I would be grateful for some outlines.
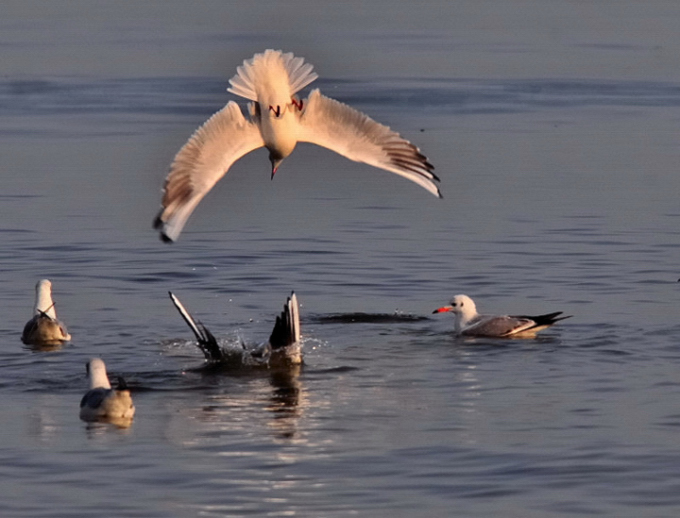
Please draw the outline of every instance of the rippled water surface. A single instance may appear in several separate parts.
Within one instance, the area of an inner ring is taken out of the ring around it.
[[[674,3],[427,2],[394,11],[390,3],[260,2],[154,2],[119,4],[9,1],[0,24],[0,165],[3,187],[0,196],[0,413],[0,515],[10,517],[63,516],[614,516],[675,516],[680,510],[679,395],[680,209],[679,194],[680,18]],[[168,163],[193,130],[231,98],[225,85],[242,60],[270,47],[293,51],[315,65],[323,93],[355,106],[415,142],[435,165],[445,199],[439,200],[399,177],[353,163],[320,148],[300,145],[271,182],[266,151],[257,151],[239,161],[195,212],[177,244],[163,245],[151,228]],[[207,369],[189,331],[167,298],[170,289],[227,345],[266,340],[287,295],[294,289],[301,302],[305,365],[292,371],[229,372]],[[482,311],[529,314],[562,310],[574,316],[531,340],[457,340],[450,317],[431,313],[458,292],[472,296]],[[87,386],[84,365],[91,356],[102,356],[113,374],[127,377],[138,412],[130,429],[85,424],[78,419],[78,403]],[[32,308],[34,283],[43,276],[52,279],[58,314],[68,325],[74,341],[56,352],[24,348],[18,339]]]

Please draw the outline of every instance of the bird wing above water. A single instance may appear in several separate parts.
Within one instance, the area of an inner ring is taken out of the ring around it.
[[[197,339],[197,344],[209,362],[216,363],[231,367],[247,367],[269,365],[294,365],[302,363],[299,306],[296,295],[293,291],[288,298],[280,315],[276,317],[276,322],[268,342],[255,347],[247,347],[242,343],[243,348],[238,355],[229,352],[221,348],[213,334],[200,322],[193,317],[173,293],[169,292],[170,298],[182,317],[189,326]]]
[[[300,119],[299,141],[312,143],[330,149],[347,158],[395,173],[416,183],[438,197],[442,197],[436,182],[440,180],[433,172],[434,168],[420,152],[418,148],[385,125],[380,124],[364,114],[345,104],[322,95],[316,88],[310,93]]]
[[[172,241],[176,240],[190,215],[201,200],[224,175],[236,161],[246,154],[264,145],[259,128],[244,117],[237,103],[230,101],[224,108],[216,113],[199,128],[175,156],[165,183],[161,210],[154,223],[154,228],[160,231],[163,241]]]
[[[220,361],[224,359],[224,354],[213,334],[200,322],[195,320],[193,317],[172,292],[169,293],[170,298],[182,317],[191,329],[198,341],[198,346],[204,354],[207,360],[212,361]]]
[[[296,295],[293,291],[287,300],[283,310],[279,316],[277,316],[274,328],[270,336],[269,341],[272,350],[282,349],[300,342],[301,332],[300,327],[299,306]]]

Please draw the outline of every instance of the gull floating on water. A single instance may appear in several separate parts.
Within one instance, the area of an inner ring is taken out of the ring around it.
[[[131,420],[136,410],[124,380],[120,376],[118,380],[119,384],[118,389],[112,389],[106,371],[105,363],[100,358],[94,358],[86,365],[90,380],[90,389],[83,397],[80,404],[80,418],[85,421],[112,420]]]
[[[300,330],[299,305],[294,291],[284,305],[282,313],[277,318],[272,332],[267,342],[254,348],[247,348],[243,344],[241,349],[229,350],[221,347],[212,333],[200,322],[195,320],[173,293],[169,292],[171,300],[193,332],[198,341],[198,345],[207,360],[212,363],[233,367],[246,367],[255,366],[282,367],[302,364],[302,356],[300,340],[301,335]]]
[[[432,313],[453,312],[455,317],[455,330],[457,334],[465,336],[492,337],[533,337],[538,332],[570,316],[559,316],[564,312],[557,312],[535,316],[520,315],[516,316],[505,315],[501,316],[485,315],[478,315],[474,301],[468,296],[460,294],[453,297],[449,305],[438,308]]]
[[[316,89],[303,101],[294,94],[318,78],[311,64],[304,62],[303,58],[270,49],[245,61],[230,80],[229,92],[250,100],[249,107],[250,120],[246,120],[236,102],[231,101],[203,124],[180,150],[175,157],[165,182],[162,208],[154,222],[154,228],[160,231],[161,239],[167,242],[176,241],[190,215],[201,200],[239,158],[256,149],[267,147],[272,168],[272,179],[283,159],[291,154],[298,142],[309,142],[332,150],[350,159],[392,172],[413,181],[436,196],[441,197],[433,167],[418,148],[390,129],[349,106],[324,96]]]
[[[36,285],[36,293],[34,311],[34,316],[26,324],[23,331],[21,339],[24,344],[39,346],[46,346],[59,345],[67,341],[71,340],[71,336],[68,332],[64,324],[58,320],[56,316],[55,305],[51,295],[52,282],[46,279],[41,279]]]

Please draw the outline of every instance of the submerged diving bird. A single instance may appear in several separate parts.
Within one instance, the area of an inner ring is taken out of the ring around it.
[[[535,316],[515,316],[505,315],[499,316],[478,314],[474,302],[469,296],[461,294],[453,297],[449,305],[438,308],[432,313],[453,312],[455,317],[455,330],[457,334],[465,336],[490,337],[533,337],[538,332],[563,319],[570,318],[570,316],[559,316],[564,312],[557,312]]]
[[[242,344],[240,348],[221,348],[216,338],[201,322],[195,320],[173,293],[168,292],[173,303],[198,340],[197,344],[203,353],[207,361],[212,364],[230,368],[253,367],[284,367],[302,364],[301,337],[298,299],[294,292],[288,297],[281,313],[277,318],[273,329],[268,341],[260,345],[250,348]]]
[[[161,209],[154,222],[154,228],[158,230],[163,241],[170,242],[177,239],[190,215],[202,199],[238,159],[257,148],[268,148],[272,179],[283,159],[291,154],[298,142],[309,142],[332,150],[352,160],[365,163],[400,175],[416,183],[436,196],[441,197],[433,167],[419,149],[397,133],[347,105],[322,95],[318,89],[313,90],[307,99],[301,100],[294,94],[318,78],[311,64],[292,54],[270,49],[245,61],[230,80],[229,92],[250,100],[249,107],[250,120],[246,119],[236,102],[231,101],[203,124],[180,150],[175,157],[165,182]]]
[[[132,419],[136,410],[129,392],[123,378],[119,377],[117,390],[112,388],[107,375],[104,362],[98,358],[94,358],[86,365],[90,380],[90,389],[83,397],[80,404],[80,418],[85,421],[96,421],[102,419],[118,420],[123,419]]]
[[[52,284],[50,280],[46,279],[41,279],[36,285],[36,292],[34,310],[34,315],[25,325],[21,338],[22,342],[27,345],[44,346],[49,346],[58,345],[71,340],[71,336],[68,332],[64,324],[58,320],[56,316],[55,305],[51,295]]]

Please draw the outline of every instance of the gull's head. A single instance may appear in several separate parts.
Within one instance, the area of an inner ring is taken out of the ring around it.
[[[92,358],[86,365],[86,369],[90,379],[90,389],[99,388],[104,388],[109,389],[111,388],[106,371],[105,363],[99,358]]]
[[[34,310],[34,314],[36,315],[44,313],[52,319],[56,319],[56,312],[54,308],[54,302],[51,295],[52,289],[52,284],[50,280],[46,279],[42,279],[36,283],[36,293]]]
[[[270,151],[269,155],[269,159],[272,165],[271,179],[273,179],[280,165],[284,161],[285,156],[276,151]]]
[[[37,282],[36,287],[36,292],[39,293],[51,294],[52,285],[51,281],[47,279],[42,279]]]
[[[460,294],[455,296],[451,299],[450,304],[439,308],[433,311],[433,313],[451,312],[457,315],[461,315],[469,318],[475,316],[477,313],[474,301],[469,296],[462,294]]]

